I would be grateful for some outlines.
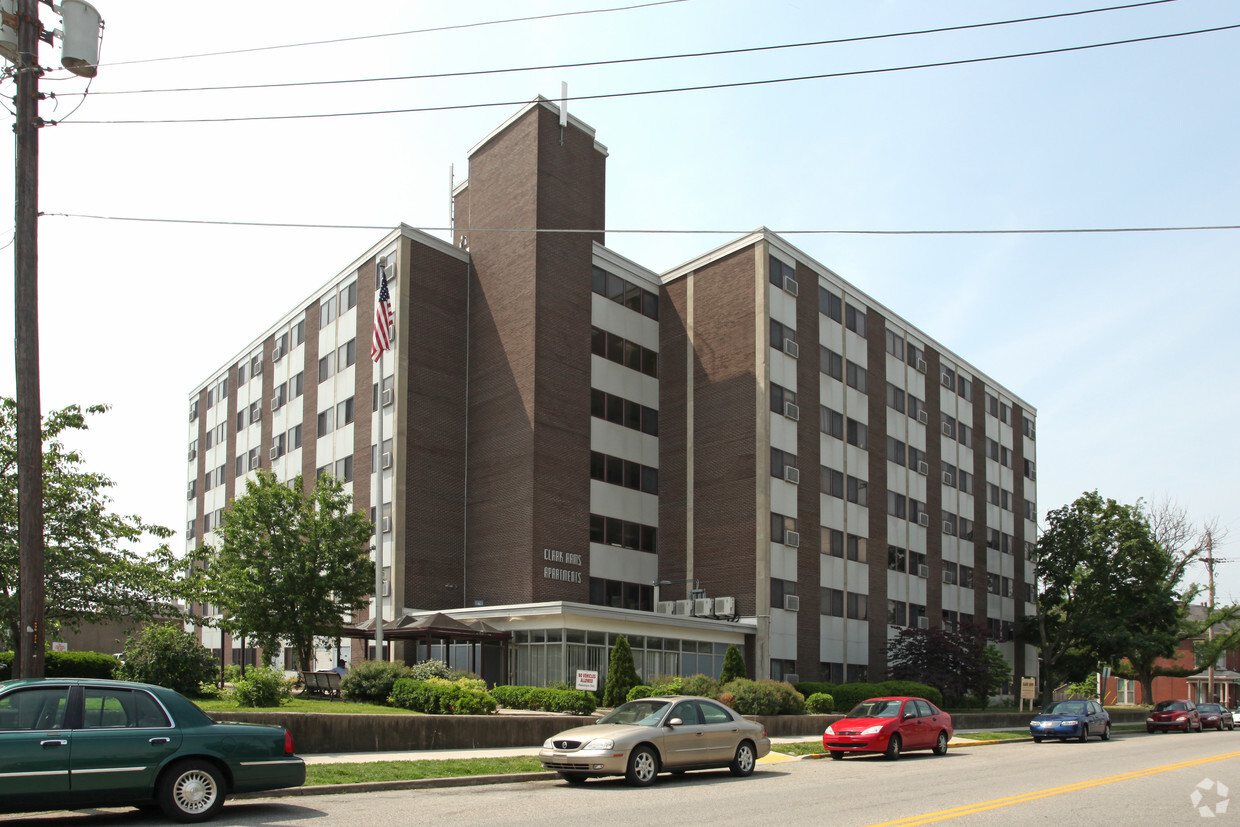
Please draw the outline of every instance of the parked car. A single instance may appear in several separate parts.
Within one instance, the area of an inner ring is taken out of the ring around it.
[[[1235,726],[1234,716],[1232,712],[1222,705],[1215,703],[1200,703],[1197,708],[1201,718],[1202,728],[1213,728],[1221,731],[1225,729],[1229,731],[1233,730]]]
[[[635,787],[653,784],[660,772],[682,773],[688,770],[727,767],[735,777],[751,775],[757,760],[770,752],[770,741],[763,726],[748,720],[713,699],[689,696],[661,696],[632,701],[619,706],[592,725],[566,730],[547,740],[538,755],[544,769],[557,771],[568,783],[581,783],[590,777],[622,775]]]
[[[912,697],[886,697],[866,700],[858,704],[842,719],[828,726],[824,732],[823,743],[833,759],[841,759],[849,753],[880,753],[890,760],[897,760],[903,751],[929,749],[936,755],[945,755],[953,732],[951,717],[926,699]]]
[[[1159,701],[1146,719],[1147,732],[1151,733],[1175,730],[1181,730],[1186,733],[1195,730],[1200,733],[1203,728],[1201,717],[1196,705],[1193,701],[1182,699]]]
[[[280,727],[214,722],[194,704],[171,689],[132,682],[67,678],[0,681],[0,812],[94,808],[106,806],[159,807],[168,818],[184,822],[206,821],[217,814],[230,793],[301,786],[305,778],[305,763],[294,755],[293,737]]]
[[[1030,721],[1029,727],[1034,743],[1040,743],[1044,738],[1058,737],[1062,742],[1074,737],[1083,742],[1091,735],[1096,735],[1103,741],[1110,740],[1111,726],[1109,714],[1098,702],[1091,700],[1065,700],[1051,703]]]

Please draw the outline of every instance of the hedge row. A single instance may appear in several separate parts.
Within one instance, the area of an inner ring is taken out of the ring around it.
[[[514,686],[505,685],[494,687],[490,692],[499,704],[509,709],[522,709],[590,715],[597,709],[597,703],[594,694],[590,692],[567,689],[555,689],[526,686]]]
[[[388,702],[393,706],[427,714],[464,715],[491,714],[497,710],[497,702],[488,692],[473,685],[474,681],[460,680],[453,682],[438,678],[423,680],[403,678],[395,682]]]
[[[112,678],[119,662],[115,657],[109,654],[85,651],[75,651],[63,652],[50,650],[45,653],[45,677],[56,677]],[[14,652],[0,652],[0,680],[12,678],[12,664]]]
[[[925,698],[941,708],[943,704],[942,692],[937,688],[916,682],[891,680],[878,683],[861,683],[835,684],[827,682],[799,682],[795,685],[797,690],[804,695],[827,694],[833,697],[836,710],[847,711],[857,704],[870,698],[889,696],[911,696]]]

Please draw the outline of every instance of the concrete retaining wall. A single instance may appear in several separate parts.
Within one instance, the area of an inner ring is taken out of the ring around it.
[[[209,712],[214,720],[258,723],[284,727],[293,734],[297,751],[304,754],[352,752],[520,747],[535,747],[557,732],[593,723],[598,716],[500,714],[486,716],[390,715],[260,712]],[[764,725],[771,737],[803,736],[810,738],[820,737],[828,724],[840,719],[842,715],[802,715],[798,716],[746,716]],[[1031,713],[968,713],[953,715],[954,729],[1019,729],[1027,726]],[[1146,712],[1142,710],[1125,710],[1111,713],[1114,723],[1135,723],[1144,721]]]

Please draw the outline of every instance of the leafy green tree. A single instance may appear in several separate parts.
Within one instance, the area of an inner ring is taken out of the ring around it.
[[[614,706],[624,703],[630,690],[641,683],[640,679],[635,669],[632,652],[627,640],[623,635],[619,635],[610,653],[608,671],[604,687],[603,706]]]
[[[719,679],[720,687],[736,679],[747,677],[747,670],[742,656],[734,643],[726,650]]]
[[[1081,679],[1099,662],[1115,663],[1124,658],[1150,661],[1173,654],[1181,632],[1184,604],[1177,587],[1183,569],[1172,555],[1156,541],[1141,508],[1102,498],[1096,491],[1085,493],[1072,503],[1047,514],[1048,529],[1039,538],[1035,570],[1039,585],[1039,617],[1035,620],[1041,653],[1044,688]]]
[[[959,632],[941,628],[924,629],[912,627],[902,628],[888,644],[888,669],[891,679],[919,682],[935,687],[954,702],[960,702],[970,696],[985,700],[997,693],[1010,679],[1011,667],[998,648],[988,642],[982,630],[973,626],[963,626]]]
[[[80,629],[83,623],[142,622],[159,616],[176,617],[180,564],[165,543],[145,553],[134,547],[153,541],[164,541],[173,534],[169,529],[144,522],[139,516],[114,514],[108,492],[115,483],[104,474],[87,470],[82,455],[63,441],[71,432],[87,430],[87,417],[105,412],[107,405],[71,406],[48,413],[42,420],[45,620],[49,633],[58,628]],[[0,398],[0,649],[20,645],[17,454],[16,449],[16,402],[11,398]]]
[[[199,685],[216,680],[218,666],[210,652],[191,634],[178,626],[157,624],[147,627],[139,636],[131,638],[126,643],[123,659],[116,670],[120,678],[164,686],[190,696],[199,695]]]
[[[199,600],[220,607],[224,628],[247,636],[268,653],[274,653],[282,641],[296,650],[300,669],[312,669],[315,638],[338,635],[345,614],[360,607],[374,588],[374,564],[367,556],[373,528],[365,515],[351,510],[351,498],[343,492],[341,484],[329,475],[320,476],[312,493],[303,495],[300,476],[288,487],[268,472],[260,471],[255,479],[247,480],[245,494],[235,499],[223,515],[220,548],[205,545],[196,552],[197,567],[193,576]]]

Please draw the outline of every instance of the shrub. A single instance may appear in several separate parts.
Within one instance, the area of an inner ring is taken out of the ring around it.
[[[732,697],[732,702],[728,704],[737,712],[743,715],[803,714],[804,710],[804,697],[788,683],[770,680],[754,681],[743,678],[739,678],[724,686],[723,693]]]
[[[631,649],[624,635],[619,635],[610,653],[609,666],[604,691],[604,705],[613,706],[623,703],[630,689],[639,684],[640,679],[635,670]]]
[[[784,681],[764,680],[757,683],[774,693],[777,699],[778,706],[776,714],[785,715],[799,715],[805,713],[805,697],[789,683]]]
[[[899,696],[911,696],[920,697],[930,701],[940,708],[943,704],[943,696],[941,691],[935,687],[913,681],[889,680],[878,685],[883,694]]]
[[[651,686],[639,685],[633,687],[627,694],[625,700],[632,701],[650,697],[655,694]]]
[[[841,711],[848,711],[861,701],[886,694],[879,685],[868,683],[850,683],[837,685],[832,693],[835,700],[837,709]]]
[[[811,714],[826,714],[834,712],[835,704],[833,696],[826,693],[819,692],[810,695],[805,702],[806,711]]]
[[[411,669],[403,664],[384,661],[364,661],[351,669],[341,680],[341,693],[343,698],[353,701],[386,704],[396,681],[409,676]]]
[[[747,671],[743,659],[735,645],[730,645],[726,650],[719,680],[720,686],[725,685],[739,678],[747,678]]]
[[[112,678],[121,662],[111,654],[85,651],[62,652],[50,650],[45,652],[44,668],[46,677],[65,677]],[[0,652],[0,680],[6,680],[12,677],[13,652]]]
[[[714,698],[719,698],[720,686],[716,680],[704,674],[697,674],[685,679],[682,684],[682,694]]]
[[[524,709],[589,715],[597,709],[597,700],[593,692],[570,689],[559,689],[522,686],[495,686],[489,694],[502,706],[512,709]]]
[[[408,667],[408,677],[414,680],[426,680],[432,678],[448,679],[452,672],[444,662],[436,660],[428,660],[420,662]]]
[[[529,696],[534,688],[526,686],[497,685],[490,692],[500,705],[512,709],[529,709]]]
[[[248,707],[277,707],[289,700],[291,696],[291,683],[280,670],[252,668],[246,671],[246,677],[233,682],[232,696],[236,699],[239,706]]]
[[[795,689],[808,698],[811,695],[820,693],[831,694],[834,692],[835,685],[827,682],[802,681],[793,684]]]
[[[651,691],[650,695],[677,695],[686,694],[683,689],[684,683],[684,679],[679,676],[665,676],[657,676],[650,684]]]
[[[489,714],[497,709],[496,701],[488,692],[471,688],[462,681],[453,682],[439,678],[420,680],[401,678],[395,682],[388,701],[391,705],[428,714]]]
[[[130,638],[126,643],[123,661],[116,665],[115,674],[124,679],[165,686],[186,695],[196,696],[202,683],[212,682],[218,673],[217,664],[210,652],[190,633],[176,626],[164,625],[153,625],[147,627],[138,637]]]

